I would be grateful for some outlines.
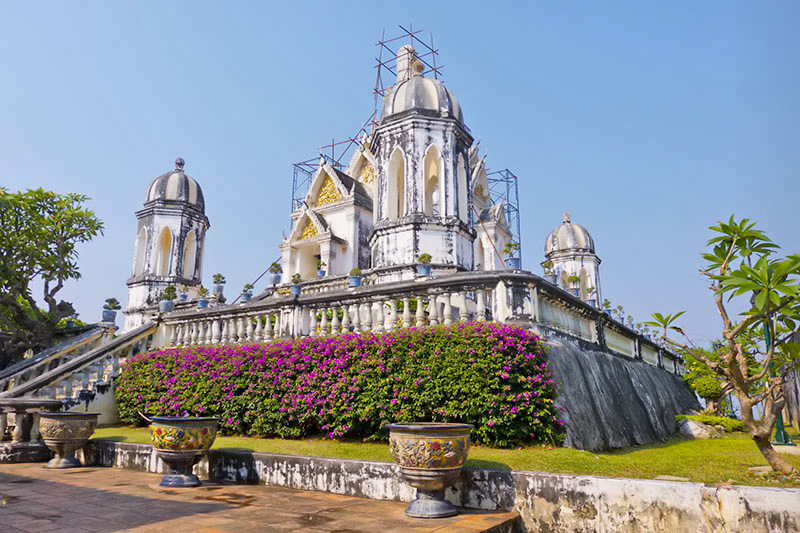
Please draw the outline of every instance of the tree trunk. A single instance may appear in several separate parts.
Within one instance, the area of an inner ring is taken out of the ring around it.
[[[722,401],[723,397],[712,399],[706,399],[706,409],[712,412],[716,416],[724,416],[722,409]]]
[[[770,441],[770,435],[764,436],[760,434],[751,434],[751,435],[759,450],[765,458],[773,470],[781,472],[785,474],[790,474],[795,471],[795,470],[791,463],[775,451]]]

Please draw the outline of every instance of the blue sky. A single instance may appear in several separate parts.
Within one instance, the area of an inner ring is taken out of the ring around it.
[[[83,2],[4,2],[0,8],[0,185],[12,190],[36,187],[87,194],[106,227],[105,236],[81,248],[82,280],[68,284],[61,297],[74,302],[84,320],[98,320],[103,299],[113,295],[124,302],[135,240],[135,216],[150,180],[171,169],[178,155],[187,161],[186,171],[202,185],[212,229],[208,232],[204,272],[208,286],[213,272],[225,273],[231,293],[260,274],[277,255],[282,230],[287,230],[293,163],[317,156],[319,145],[353,134],[372,111],[376,42],[385,28],[389,34],[410,23],[434,35],[447,86],[457,95],[473,135],[480,138],[492,169],[509,168],[520,177],[524,265],[538,274],[545,238],[567,211],[593,234],[600,259],[603,294],[642,321],[653,311],[687,310],[684,326],[700,343],[719,335],[719,321],[699,269],[709,224],[733,214],[754,219],[788,254],[800,251],[798,210],[800,164],[800,2],[601,3],[427,2],[376,3],[156,2]]]

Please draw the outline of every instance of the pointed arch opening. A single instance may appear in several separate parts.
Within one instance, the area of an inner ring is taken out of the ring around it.
[[[388,178],[388,205],[387,218],[391,220],[400,218],[405,215],[405,158],[402,151],[398,146],[390,156]]]
[[[147,243],[147,229],[143,226],[138,233],[135,248],[135,253],[133,275],[136,276],[140,276],[144,273]]]
[[[459,154],[457,168],[457,177],[458,201],[457,212],[460,219],[465,222],[469,222],[469,210],[467,184],[467,172],[465,160],[463,154]]]
[[[425,192],[423,208],[426,216],[441,216],[442,212],[441,207],[441,202],[442,194],[441,189],[443,165],[443,159],[438,149],[435,145],[431,145],[426,152],[424,160],[424,174]]]
[[[483,239],[479,238],[476,239],[475,264],[475,270],[489,270],[486,265],[485,250],[483,243]]]
[[[182,276],[187,279],[196,279],[195,272],[197,249],[197,242],[194,231],[190,231],[187,236],[184,247],[183,264]]]
[[[164,228],[161,233],[158,240],[157,252],[155,268],[155,274],[159,276],[168,276],[170,268],[170,261],[172,253],[172,234],[168,228]]]

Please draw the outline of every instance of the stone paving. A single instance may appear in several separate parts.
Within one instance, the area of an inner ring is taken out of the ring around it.
[[[319,492],[295,490],[280,487],[207,483],[197,489],[166,489],[158,486],[161,475],[119,469],[90,467],[62,470],[47,470],[40,464],[25,463],[21,464],[0,464],[0,529],[3,533],[28,532],[107,532],[116,531],[171,532],[217,532],[232,531],[243,533],[251,531],[329,533],[392,532],[484,532],[500,533],[520,531],[520,522],[517,513],[464,511],[459,516],[435,520],[412,519],[404,515],[405,504],[401,502],[370,500]]]

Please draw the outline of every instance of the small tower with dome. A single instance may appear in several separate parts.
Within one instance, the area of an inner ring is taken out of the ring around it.
[[[573,290],[584,300],[594,300],[598,303],[602,302],[599,272],[599,265],[601,261],[595,253],[595,248],[593,240],[589,232],[583,226],[571,222],[569,213],[564,213],[563,222],[548,235],[545,244],[545,261],[542,266],[547,266],[556,275],[559,286],[568,290]]]
[[[125,329],[129,329],[142,323],[146,307],[158,302],[161,291],[169,285],[187,288],[192,294],[201,286],[204,239],[210,224],[206,216],[203,192],[198,183],[184,172],[185,161],[178,157],[174,169],[156,178],[147,188],[144,207],[136,213],[138,223],[133,265],[131,278],[127,282],[128,290]]]

